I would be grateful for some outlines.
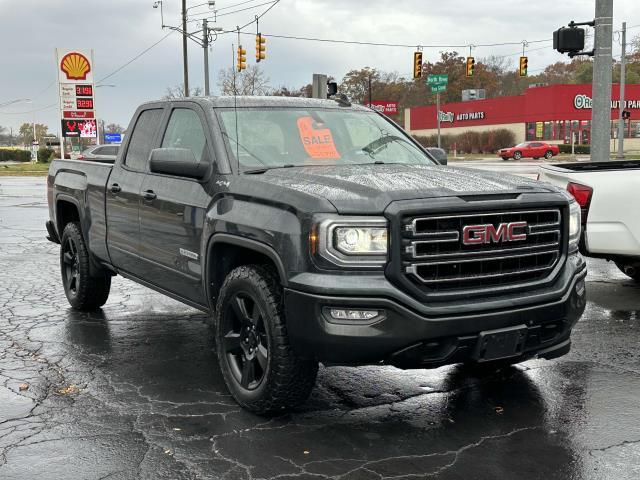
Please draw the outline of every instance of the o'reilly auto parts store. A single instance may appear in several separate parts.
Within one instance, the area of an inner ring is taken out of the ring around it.
[[[522,95],[444,104],[440,108],[441,126],[441,134],[457,134],[467,131],[484,131],[502,128],[511,130],[515,135],[516,143],[532,140],[542,140],[552,143],[570,143],[572,131],[577,144],[590,144],[591,105],[592,101],[590,84],[575,85],[554,85],[528,88]],[[625,109],[631,113],[630,121],[626,121],[625,136],[625,150],[640,150],[640,84],[632,84],[625,87]],[[437,133],[436,105],[405,109],[405,125],[411,134],[425,136]],[[619,99],[619,84],[612,87],[611,126],[612,150],[617,134]]]

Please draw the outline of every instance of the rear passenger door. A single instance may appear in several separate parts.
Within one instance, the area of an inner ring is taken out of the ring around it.
[[[203,261],[201,249],[201,238],[205,215],[210,201],[206,179],[202,181],[181,176],[148,172],[141,187],[142,197],[140,211],[141,237],[141,251],[147,277],[159,287],[199,304],[206,305],[203,284]],[[212,165],[213,156],[209,135],[205,128],[206,123],[202,109],[195,103],[179,102],[173,106],[160,140],[160,148],[189,148],[197,160]]]
[[[164,112],[164,108],[149,108],[140,112],[135,121],[132,134],[125,146],[126,151],[119,162],[114,166],[106,187],[106,209],[107,227],[106,236],[111,263],[119,269],[137,276],[142,273],[142,264],[140,260],[140,234],[139,211],[141,198],[140,193],[142,185],[146,172],[146,166],[151,150],[155,147]]]

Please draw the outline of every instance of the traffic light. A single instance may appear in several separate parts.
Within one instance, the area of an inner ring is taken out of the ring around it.
[[[520,56],[519,67],[519,76],[522,77],[526,77],[527,75],[528,61],[528,57],[524,56]]]
[[[422,52],[418,51],[414,52],[413,71],[413,79],[418,79],[422,77]]]
[[[474,73],[475,64],[475,60],[474,57],[473,57],[468,56],[466,60],[466,77],[472,77]]]
[[[237,71],[240,72],[245,69],[246,69],[246,50],[241,47],[243,46],[239,45],[237,49]]]
[[[257,33],[255,38],[256,44],[256,51],[255,55],[256,59],[256,62],[260,62],[260,61],[265,59],[266,57],[266,45],[265,47],[266,39],[262,37],[261,33]]]

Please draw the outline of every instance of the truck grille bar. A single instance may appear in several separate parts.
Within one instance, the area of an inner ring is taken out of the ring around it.
[[[498,285],[523,283],[546,277],[553,269],[561,257],[562,247],[562,216],[559,209],[543,209],[506,212],[486,212],[449,215],[418,216],[406,218],[403,228],[403,269],[405,274],[417,284],[431,291],[489,287]],[[521,232],[526,234],[526,238],[513,241],[503,238],[491,238],[488,243],[464,244],[464,226],[493,226],[493,232],[512,222],[526,223]]]

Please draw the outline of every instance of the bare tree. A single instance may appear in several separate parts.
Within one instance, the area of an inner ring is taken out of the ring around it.
[[[123,133],[124,131],[124,127],[116,123],[111,123],[106,125],[105,130],[106,133]]]
[[[184,92],[184,88],[183,84],[178,84],[176,85],[167,87],[165,95],[161,98],[164,100],[169,100],[176,99],[185,98]],[[189,96],[203,96],[203,91],[200,86],[190,88],[189,92]]]
[[[269,84],[269,79],[259,65],[249,65],[246,69],[241,72],[237,72],[236,68],[229,68],[221,71],[219,76],[218,83],[222,95],[267,95],[271,92],[271,88]]]

